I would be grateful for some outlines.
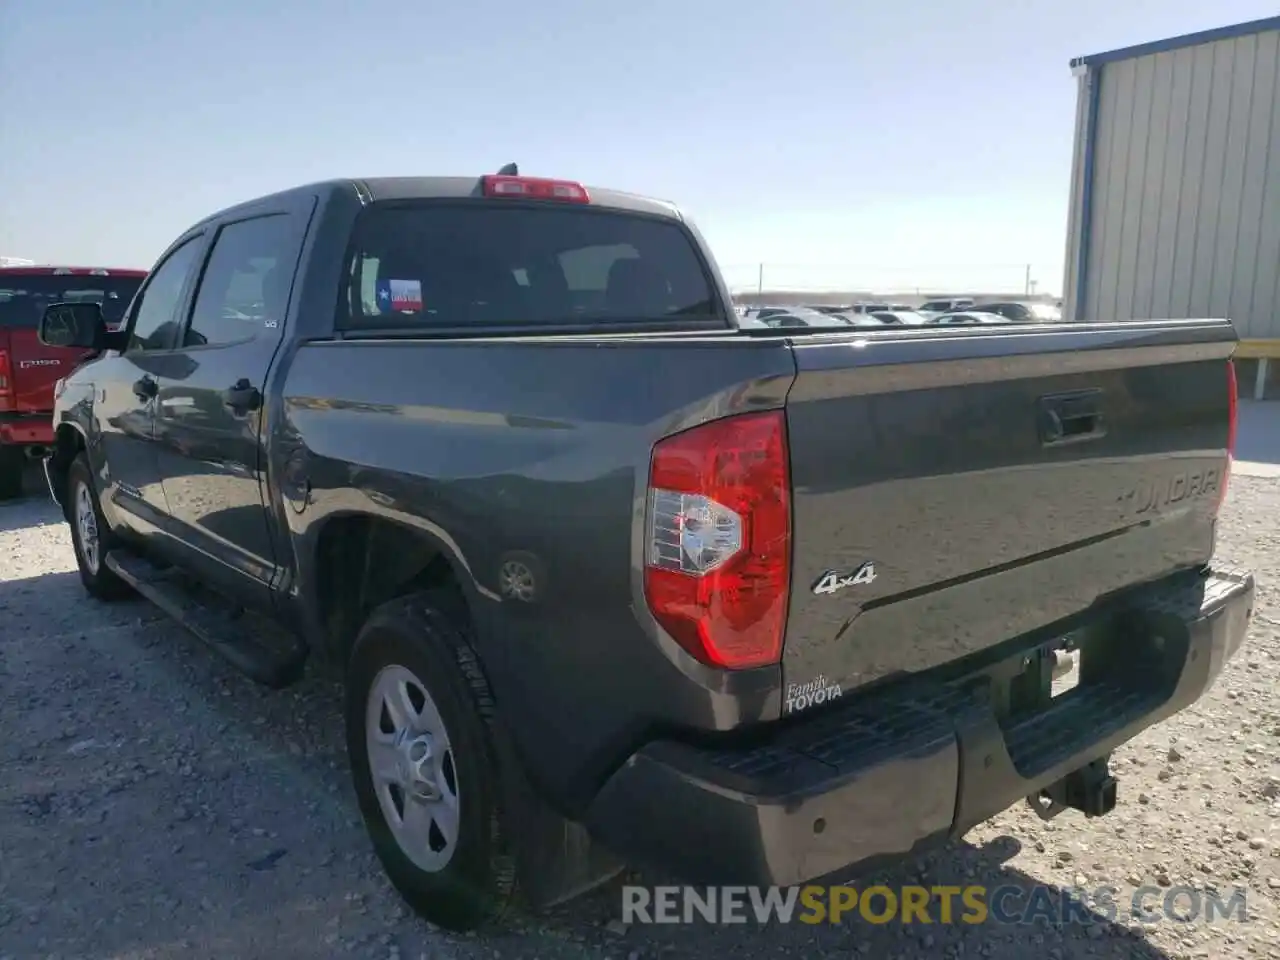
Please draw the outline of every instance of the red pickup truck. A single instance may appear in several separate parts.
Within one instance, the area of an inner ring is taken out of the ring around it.
[[[72,370],[87,354],[84,350],[42,345],[37,337],[37,326],[46,307],[53,302],[90,301],[100,303],[109,325],[118,322],[146,274],[146,270],[52,266],[0,266],[0,500],[21,496],[25,460],[44,456],[53,439],[51,416],[54,406],[54,384]]]

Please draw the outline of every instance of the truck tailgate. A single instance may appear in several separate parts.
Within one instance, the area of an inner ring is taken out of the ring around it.
[[[793,579],[783,664],[789,709],[803,706],[814,689],[850,688],[897,673],[924,670],[1064,619],[1119,589],[1206,563],[1213,552],[1215,518],[1229,470],[1230,363],[1236,337],[1228,321],[1148,321],[1131,323],[948,331],[916,330],[886,339],[844,334],[793,340],[798,376],[786,402],[793,492]]]

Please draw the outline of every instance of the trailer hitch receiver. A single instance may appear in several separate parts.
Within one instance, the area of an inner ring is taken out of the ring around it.
[[[1113,810],[1117,802],[1117,781],[1109,772],[1108,758],[1102,758],[1074,771],[1027,799],[1029,805],[1042,820],[1050,820],[1066,809],[1077,809],[1089,818],[1104,816]]]

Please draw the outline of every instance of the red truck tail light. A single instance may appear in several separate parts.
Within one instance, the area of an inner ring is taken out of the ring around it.
[[[483,192],[486,197],[504,197],[549,200],[586,204],[590,202],[588,192],[582,184],[570,181],[503,175],[487,175],[482,178]]]
[[[0,350],[0,412],[8,412],[13,410],[15,406],[14,385],[9,353],[5,350]]]
[[[696,427],[656,443],[651,460],[646,522],[645,599],[656,620],[685,650],[703,663],[734,670],[777,663],[781,657],[790,583],[791,521],[790,482],[785,420],[781,410],[733,416]]]
[[[1226,463],[1220,488],[1218,504],[1219,509],[1225,501],[1237,439],[1238,409],[1238,384],[1234,360],[1228,359],[1227,364],[1228,410],[1229,416]]]

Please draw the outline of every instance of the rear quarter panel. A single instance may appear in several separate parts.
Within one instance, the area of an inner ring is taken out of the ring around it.
[[[346,341],[305,345],[294,354],[283,390],[283,429],[275,444],[275,472],[280,481],[296,552],[298,597],[314,594],[316,541],[328,520],[346,514],[375,515],[421,531],[440,545],[472,602],[484,664],[502,712],[541,787],[569,810],[584,802],[609,765],[653,731],[667,727],[726,728],[779,713],[778,667],[727,676],[707,670],[659,635],[638,598],[639,540],[651,447],[659,437],[727,413],[781,407],[795,370],[787,344],[722,336],[516,338],[462,341]],[[502,596],[498,569],[513,553],[532,557],[543,581],[532,604]],[[295,482],[303,476],[312,486],[307,499]]]

